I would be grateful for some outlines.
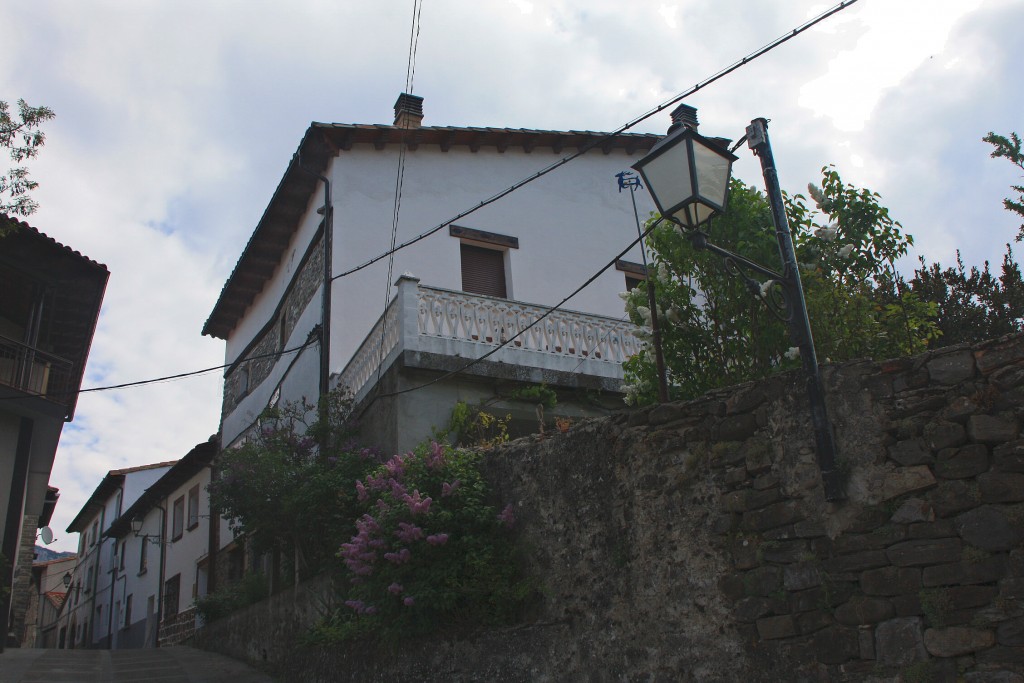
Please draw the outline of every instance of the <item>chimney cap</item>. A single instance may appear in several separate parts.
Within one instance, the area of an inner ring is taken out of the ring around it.
[[[395,118],[395,125],[401,125],[409,127],[418,127],[423,117],[423,97],[413,95],[406,93],[401,93],[397,99],[394,106]]]
[[[681,125],[685,125],[696,131],[698,127],[697,109],[687,104],[681,104],[671,112],[671,118],[673,126]]]

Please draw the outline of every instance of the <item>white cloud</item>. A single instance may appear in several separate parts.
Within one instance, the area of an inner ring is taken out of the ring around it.
[[[0,4],[0,99],[50,105],[58,112],[33,171],[42,208],[30,223],[109,267],[112,273],[85,385],[89,386],[171,374],[221,363],[223,343],[199,336],[202,325],[310,120],[388,124],[392,105],[404,82],[412,3],[262,2],[86,3],[70,0],[40,0],[32,5]],[[875,189],[929,257],[947,260],[959,245],[968,264],[997,257],[1017,228],[1000,204],[1015,176],[1007,163],[990,159],[980,137],[990,130],[1022,132],[1023,100],[1014,84],[1024,48],[1012,30],[1024,20],[1024,6],[1010,0],[860,2],[687,100],[699,108],[703,132],[737,138],[755,115],[768,117],[783,186],[800,190],[832,161],[847,180]],[[615,128],[797,26],[829,6],[812,0],[690,0],[675,3],[547,2],[470,3],[441,0],[424,4],[416,70],[416,93],[425,96],[426,124],[606,130]],[[219,372],[208,376],[134,389],[83,395],[75,422],[65,430],[52,481],[63,490],[53,527],[63,530],[107,469],[178,458],[218,429]],[[755,183],[761,174],[753,156],[741,149],[736,174]],[[668,125],[667,111],[640,125],[638,130],[661,133]],[[72,547],[74,537],[58,532],[58,547]]]

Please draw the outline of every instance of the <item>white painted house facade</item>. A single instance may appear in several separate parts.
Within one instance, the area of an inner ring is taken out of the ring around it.
[[[104,478],[68,527],[68,533],[78,533],[80,537],[77,564],[72,574],[61,618],[61,626],[66,629],[65,647],[70,648],[109,648],[119,629],[120,617],[112,608],[115,602],[114,597],[119,589],[119,557],[115,543],[106,533],[116,519],[172,467],[174,461],[110,471]]]
[[[572,391],[599,391],[616,405],[622,375],[621,362],[639,348],[619,297],[641,258],[637,246],[556,312],[481,363],[422,390],[389,396],[390,392],[413,389],[482,356],[515,335],[608,264],[637,237],[630,192],[620,192],[615,179],[661,138],[655,135],[422,126],[422,99],[403,94],[396,105],[396,125],[311,124],[204,327],[204,333],[226,340],[225,392],[222,417],[222,442],[227,448],[251,429],[266,406],[304,397],[313,402],[324,389],[344,385],[362,405],[375,404],[363,417],[365,439],[388,450],[406,450],[446,422],[454,402],[500,401],[510,388],[542,382],[560,391],[559,406],[586,415],[586,409],[574,404]],[[391,247],[396,182],[400,167],[402,192],[396,241],[399,245],[437,226],[437,232],[369,265]],[[469,214],[454,218],[568,155],[590,148],[576,159]],[[324,227],[329,225],[329,323],[323,331]],[[636,193],[642,221],[654,207],[645,193]],[[321,346],[330,349],[321,368]]]

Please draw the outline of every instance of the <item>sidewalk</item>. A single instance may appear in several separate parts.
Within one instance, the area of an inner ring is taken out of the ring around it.
[[[216,654],[183,646],[174,646],[160,649],[107,650],[6,649],[0,656],[0,683],[223,683],[274,683],[271,677],[241,662]]]

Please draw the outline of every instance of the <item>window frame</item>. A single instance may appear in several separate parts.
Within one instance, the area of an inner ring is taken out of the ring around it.
[[[200,493],[200,485],[197,483],[188,490],[187,497],[187,507],[186,511],[187,515],[187,522],[186,529],[189,531],[196,529],[199,525]]]
[[[183,494],[174,500],[172,508],[172,533],[171,542],[179,540],[184,534],[185,497]]]

